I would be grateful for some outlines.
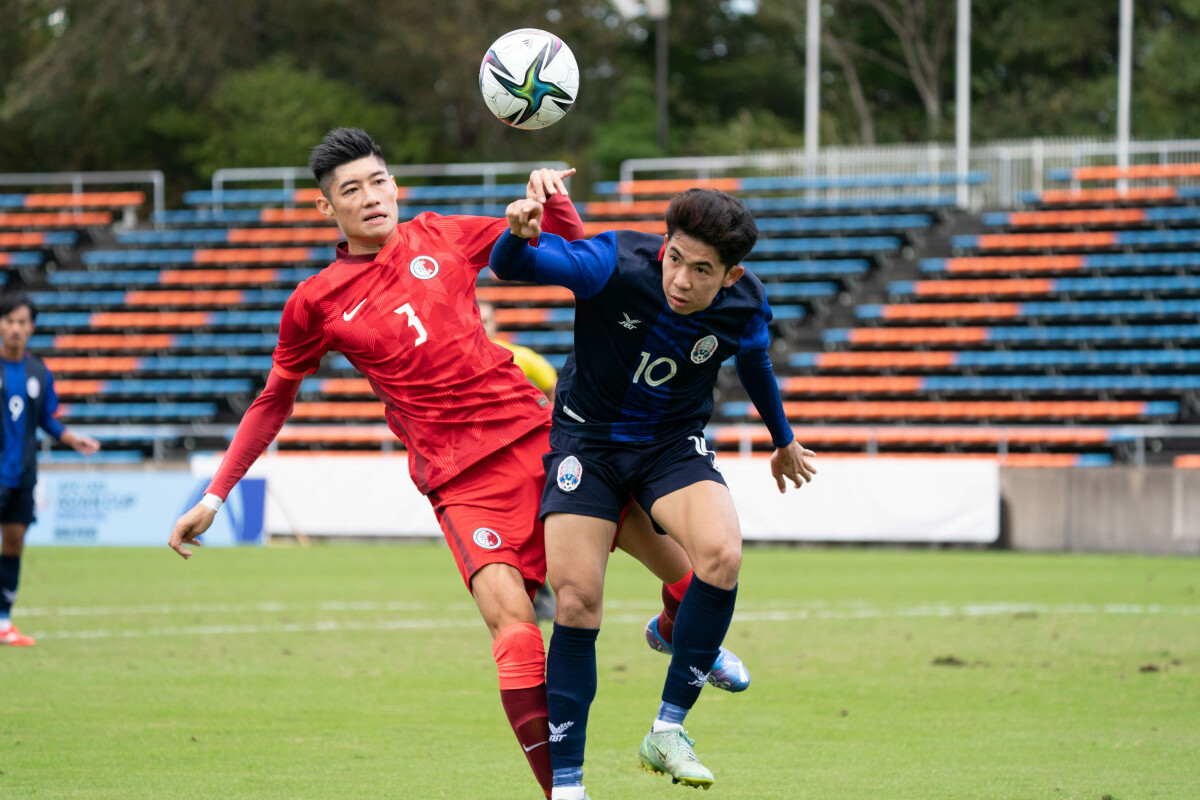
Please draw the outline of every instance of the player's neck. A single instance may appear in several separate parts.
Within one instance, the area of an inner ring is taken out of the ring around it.
[[[349,255],[373,255],[378,253],[390,242],[393,237],[397,235],[394,229],[391,234],[386,239],[382,241],[347,238],[347,251]]]
[[[0,346],[0,359],[10,362],[15,363],[23,361],[25,353],[25,347],[14,347],[6,344]]]

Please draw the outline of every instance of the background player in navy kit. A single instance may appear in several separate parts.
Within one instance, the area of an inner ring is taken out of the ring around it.
[[[59,406],[51,374],[40,358],[26,352],[26,345],[33,332],[36,308],[27,295],[14,293],[0,297],[0,361],[3,367],[4,420],[0,428],[2,451],[0,455],[0,592],[0,645],[29,646],[35,644],[34,639],[21,633],[11,622],[11,610],[17,594],[25,534],[34,517],[33,491],[37,480],[37,431],[38,427],[84,455],[91,455],[99,449],[99,443],[93,438],[74,434],[53,417]]]
[[[713,389],[721,362],[736,354],[739,376],[771,432],[775,448],[770,468],[782,493],[789,478],[798,488],[817,471],[807,459],[815,455],[798,444],[784,415],[768,355],[770,311],[761,282],[739,265],[757,240],[757,226],[741,202],[722,192],[693,189],[675,198],[668,209],[666,238],[630,231],[606,232],[589,241],[569,242],[544,234],[535,249],[526,241],[540,233],[541,205],[527,200],[514,202],[506,211],[510,227],[493,248],[490,266],[502,278],[564,285],[576,294],[576,342],[559,380],[543,498],[549,578],[558,599],[558,614],[547,661],[555,798],[580,798],[587,714],[596,689],[595,642],[599,627],[608,544],[625,497],[630,493],[686,551],[696,571],[674,622],[674,649],[657,717],[639,752],[641,766],[693,786],[710,786],[713,775],[697,759],[682,724],[713,665],[733,613],[741,554],[741,532],[730,495],[702,435],[713,408]]]

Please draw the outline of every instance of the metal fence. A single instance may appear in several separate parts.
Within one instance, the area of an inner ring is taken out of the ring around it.
[[[156,213],[165,210],[165,179],[162,171],[147,171],[66,172],[60,173],[20,173],[0,174],[0,186],[30,187],[53,186],[61,186],[70,187],[70,194],[81,194],[88,190],[84,187],[103,186],[107,187],[151,185],[153,209]]]
[[[692,157],[626,160],[620,167],[621,182],[652,178],[706,178],[764,176],[826,178],[862,178],[873,175],[956,175],[956,152],[953,144],[932,142],[924,144],[913,144],[823,148],[814,160],[807,158],[803,150],[783,150],[722,157]],[[1039,192],[1051,186],[1046,177],[1050,169],[1117,164],[1116,140],[1086,139],[1035,139],[993,141],[970,148],[968,172],[985,171],[990,177],[987,182],[950,184],[962,207],[975,211],[987,208],[1008,208],[1018,203],[1022,192]],[[1200,163],[1200,139],[1130,142],[1130,164]],[[866,196],[885,198],[914,193],[910,187],[881,186],[877,187],[837,187],[803,190],[805,194],[833,199]],[[1078,188],[1078,184],[1059,182],[1057,186]],[[1176,179],[1180,183],[1196,183],[1198,179]]]

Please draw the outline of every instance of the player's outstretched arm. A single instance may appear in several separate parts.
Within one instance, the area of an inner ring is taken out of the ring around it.
[[[790,479],[797,489],[802,487],[804,483],[811,482],[813,476],[817,474],[816,466],[809,460],[817,455],[794,439],[786,446],[775,450],[771,458],[771,470],[780,492],[784,493],[787,489],[785,478]]]
[[[63,431],[60,441],[69,446],[84,456],[90,456],[100,450],[101,446],[99,441],[92,437],[82,434],[78,434],[68,429]]]
[[[212,495],[221,503],[278,434],[291,412],[302,382],[302,377],[286,377],[277,366],[272,369],[265,388],[246,411],[227,452],[206,493],[207,497],[176,521],[167,545],[186,559],[192,555],[183,545],[200,545],[196,538],[210,527],[217,511],[204,503],[211,502],[218,507],[207,495]]]
[[[527,187],[526,198],[544,204],[553,195],[560,194],[564,197],[569,195],[564,179],[574,174],[577,169],[558,170],[547,168],[532,170]]]
[[[192,553],[184,545],[200,546],[199,536],[208,530],[215,518],[216,511],[200,502],[176,521],[169,538],[169,546],[185,559],[191,558]]]
[[[506,216],[509,226],[509,232],[518,237],[527,240],[538,237],[541,232],[541,222],[544,211],[544,204],[538,200],[525,199],[515,201],[506,208]]]

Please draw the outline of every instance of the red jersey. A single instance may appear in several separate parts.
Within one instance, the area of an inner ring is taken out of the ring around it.
[[[326,351],[340,351],[369,382],[384,405],[388,426],[407,447],[411,477],[422,493],[428,493],[477,462],[549,420],[547,401],[513,362],[509,351],[488,341],[481,323],[475,296],[477,273],[487,265],[491,248],[508,223],[504,219],[424,214],[397,226],[397,233],[378,254],[355,256],[339,245],[337,261],[299,285],[284,307],[274,359],[276,371],[291,379],[315,371]],[[547,229],[573,233],[579,225],[572,203],[555,200],[547,204],[547,212],[555,208],[558,225],[546,215]]]

